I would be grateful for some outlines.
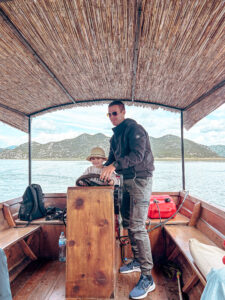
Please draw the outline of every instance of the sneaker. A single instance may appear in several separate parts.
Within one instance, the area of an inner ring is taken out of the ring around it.
[[[146,297],[148,293],[154,290],[155,288],[155,284],[151,275],[150,276],[142,275],[141,276],[139,280],[139,281],[132,291],[130,292],[129,297],[133,299],[141,299]]]
[[[135,260],[131,261],[131,262],[120,267],[120,273],[125,273],[123,274],[134,272],[141,272],[140,266],[139,262],[138,262]]]

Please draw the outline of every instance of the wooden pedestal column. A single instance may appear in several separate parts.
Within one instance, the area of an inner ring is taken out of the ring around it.
[[[68,189],[67,202],[67,249],[66,272],[66,299],[93,299],[101,298],[103,299],[114,298],[115,282],[115,239],[114,216],[113,187],[73,187]]]

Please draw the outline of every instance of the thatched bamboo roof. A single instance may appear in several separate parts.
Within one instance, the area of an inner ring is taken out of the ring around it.
[[[225,102],[225,2],[221,0],[58,0],[0,0],[0,120],[24,131],[28,130],[28,118],[53,110],[120,99],[126,101],[125,103],[156,107],[161,106],[167,109],[183,110],[184,124],[187,129]]]

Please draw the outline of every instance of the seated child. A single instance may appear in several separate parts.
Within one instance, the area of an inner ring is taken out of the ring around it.
[[[96,148],[92,148],[91,153],[86,159],[92,163],[92,166],[88,167],[83,174],[84,175],[90,174],[92,173],[101,175],[102,168],[104,168],[103,162],[107,160],[105,153],[103,149],[99,147],[94,147]],[[111,185],[115,185],[119,184],[119,179],[117,178],[115,173],[113,173],[111,179],[109,183]],[[93,179],[93,181],[95,181],[100,184],[105,185],[105,183],[97,179]]]

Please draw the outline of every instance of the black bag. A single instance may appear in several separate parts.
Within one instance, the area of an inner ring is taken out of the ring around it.
[[[45,219],[46,221],[55,220],[59,220],[63,221],[63,222],[66,227],[66,218],[67,214],[67,210],[65,207],[63,210],[57,207],[55,207],[49,206],[48,208],[47,206],[46,213],[47,215]]]
[[[41,186],[37,184],[30,184],[26,189],[23,195],[23,200],[20,207],[19,212],[19,219],[25,221],[29,221],[29,222],[35,219],[41,218],[46,215],[46,210],[44,206],[43,199],[43,194]]]

